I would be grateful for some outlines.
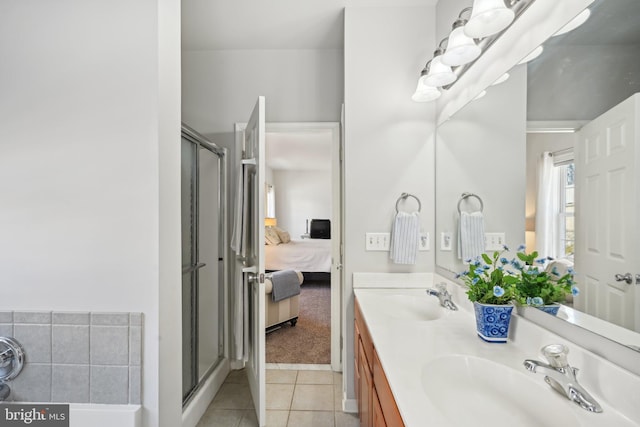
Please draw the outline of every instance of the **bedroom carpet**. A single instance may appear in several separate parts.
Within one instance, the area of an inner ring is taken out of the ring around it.
[[[266,363],[318,364],[330,364],[330,282],[305,282],[301,287],[299,320],[294,328],[288,322],[280,328],[266,334]]]

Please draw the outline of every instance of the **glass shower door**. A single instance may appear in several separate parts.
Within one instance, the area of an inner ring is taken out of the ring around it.
[[[182,343],[183,361],[182,382],[183,404],[189,401],[199,386],[222,358],[224,349],[223,252],[223,244],[222,155],[214,150],[214,146],[199,139],[197,134],[190,132],[185,135],[184,130],[181,142],[182,240]]]

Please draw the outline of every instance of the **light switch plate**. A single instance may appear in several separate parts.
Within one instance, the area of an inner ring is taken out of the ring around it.
[[[493,233],[485,233],[485,251],[499,251],[503,249],[506,243],[505,232],[495,232]]]
[[[429,233],[420,233],[419,251],[426,251],[430,250],[430,242]]]
[[[453,237],[451,232],[441,232],[440,247],[441,251],[452,251],[452,246],[453,248],[452,241]]]
[[[366,233],[366,251],[390,251],[390,233]]]

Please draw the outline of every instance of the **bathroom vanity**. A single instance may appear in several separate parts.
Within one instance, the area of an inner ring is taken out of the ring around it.
[[[372,341],[369,331],[357,301],[355,305],[354,336],[355,360],[355,387],[358,404],[358,412],[360,416],[361,426],[383,427],[404,426],[402,419],[389,384]]]
[[[361,426],[466,426],[470,425],[525,426],[636,426],[640,424],[640,377],[627,371],[516,315],[512,317],[509,340],[506,344],[486,343],[476,336],[473,306],[467,299],[463,288],[436,275],[427,273],[405,274],[355,273],[354,278],[355,310],[355,380]],[[569,348],[568,361],[571,366],[579,369],[578,382],[602,407],[603,413],[589,412],[548,386],[543,375],[527,371],[523,362],[529,358],[544,361],[539,352],[543,346],[558,343]],[[441,306],[437,297],[427,295],[426,289],[445,281],[458,310],[454,311]]]

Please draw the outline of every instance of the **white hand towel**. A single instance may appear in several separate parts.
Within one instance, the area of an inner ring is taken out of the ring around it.
[[[244,183],[243,176],[244,168],[241,163],[237,168],[236,186],[235,188],[236,192],[235,194],[233,218],[234,218],[233,228],[230,246],[236,254],[240,254],[242,251],[242,239],[244,224],[243,225],[244,213]]]
[[[250,220],[249,215],[250,213],[248,208],[249,204],[249,173],[243,164],[238,165],[235,203],[233,230],[230,245],[232,250],[239,256],[243,258],[246,256],[247,236],[247,228]]]
[[[411,213],[399,212],[395,217],[392,229],[390,252],[390,257],[395,264],[415,264],[419,246],[420,232],[419,233],[420,221],[418,212]]]
[[[461,212],[459,220],[458,243],[458,258],[463,260],[474,259],[485,252],[485,242],[484,221],[482,212],[475,212],[471,213],[465,212]]]

